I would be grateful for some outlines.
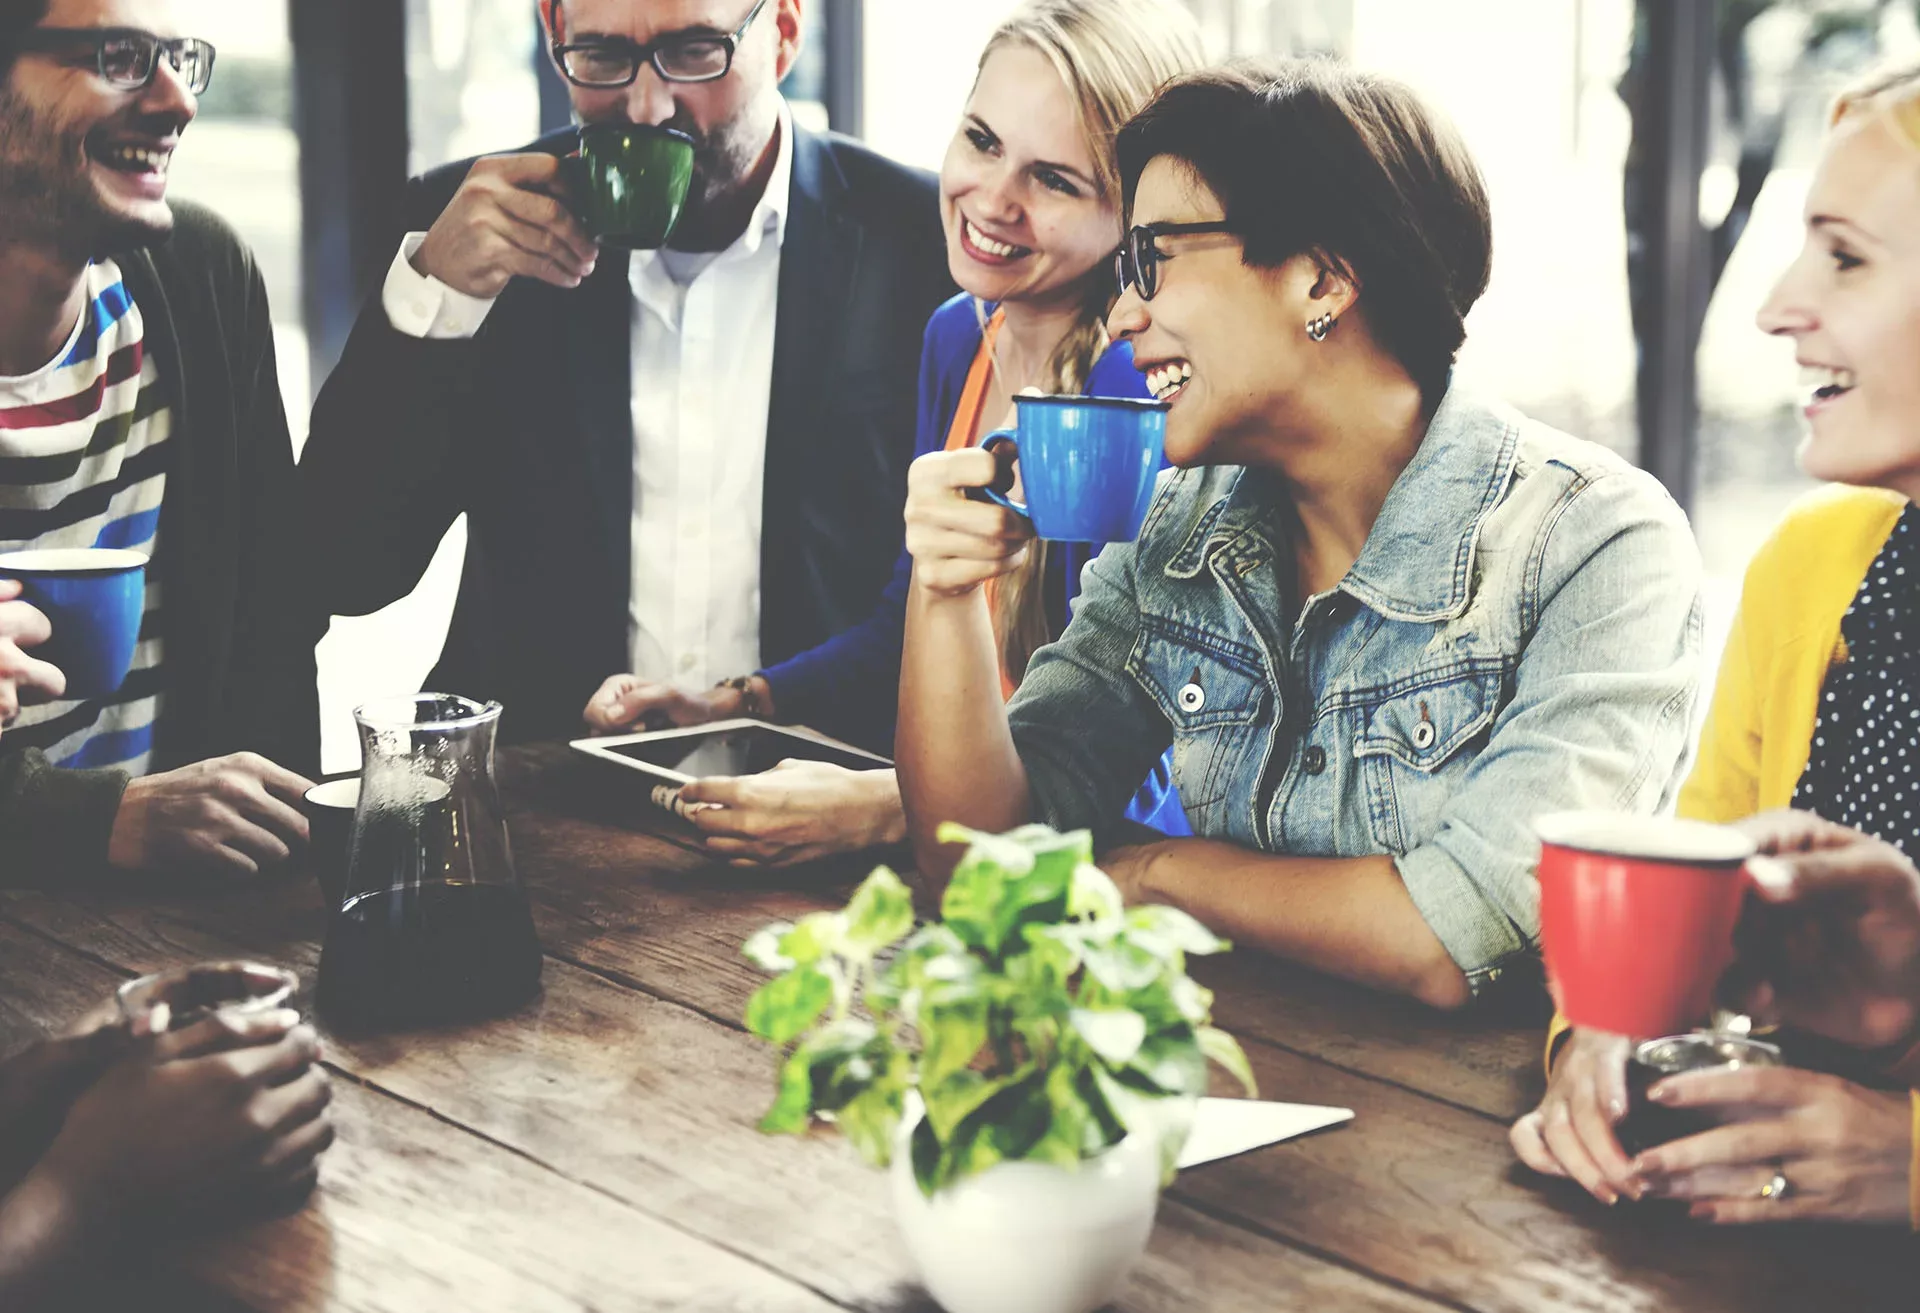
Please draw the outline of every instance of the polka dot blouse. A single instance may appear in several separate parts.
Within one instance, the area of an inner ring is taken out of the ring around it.
[[[1840,626],[1847,659],[1829,670],[1823,688],[1807,766],[1798,784],[1792,805],[1872,834],[1901,848],[1910,857],[1920,853],[1920,674],[1920,508],[1908,505],[1867,574]]]

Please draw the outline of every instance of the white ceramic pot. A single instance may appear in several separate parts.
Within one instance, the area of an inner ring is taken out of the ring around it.
[[[929,1199],[919,1190],[906,1149],[907,1134],[918,1120],[918,1100],[911,1101],[891,1171],[893,1201],[902,1235],[929,1292],[948,1313],[1090,1313],[1115,1298],[1148,1242],[1159,1200],[1159,1153],[1154,1137],[1136,1133],[1074,1170],[1047,1164],[1008,1161],[946,1186]]]

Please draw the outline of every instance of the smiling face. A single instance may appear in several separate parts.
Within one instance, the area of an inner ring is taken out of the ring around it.
[[[163,56],[152,81],[144,90],[118,91],[101,79],[93,47],[77,42],[69,52],[21,54],[0,80],[0,233],[45,243],[81,259],[152,243],[171,231],[173,217],[166,200],[167,175],[173,150],[197,111],[197,100]],[[170,0],[53,0],[42,27],[134,27],[165,37],[181,37]]]
[[[1920,292],[1920,153],[1880,114],[1864,113],[1840,122],[1830,138],[1808,194],[1806,243],[1759,313],[1759,324],[1767,332],[1792,337],[1811,397],[1806,409],[1810,433],[1799,454],[1803,467],[1816,478],[1892,489],[1920,497]]]
[[[1303,326],[1315,313],[1312,292],[1321,275],[1312,258],[1298,255],[1271,269],[1244,265],[1241,244],[1231,233],[1160,236],[1156,245],[1163,255],[1154,299],[1143,302],[1134,286],[1121,295],[1108,320],[1109,333],[1132,342],[1135,360],[1157,397],[1170,403],[1166,436],[1166,457],[1176,466],[1245,463],[1261,448],[1260,438],[1286,426],[1315,348]],[[1219,222],[1225,213],[1217,196],[1184,163],[1164,154],[1148,162],[1135,192],[1134,224]]]
[[[693,83],[667,82],[646,62],[632,84],[624,88],[596,89],[567,84],[573,108],[582,123],[628,123],[666,126],[687,133],[696,143],[695,170],[687,204],[690,218],[703,207],[737,192],[771,143],[780,112],[778,85],[799,55],[800,0],[767,0],[738,43],[729,73],[716,80]],[[558,8],[563,41],[625,40],[644,46],[672,35],[724,36],[733,34],[754,8],[754,0],[565,0]]]
[[[985,301],[1082,302],[1088,276],[1103,278],[1120,233],[1117,202],[1100,193],[1094,157],[1067,87],[1045,55],[1022,43],[1001,44],[986,59],[941,170],[942,213],[950,271],[958,286]]]

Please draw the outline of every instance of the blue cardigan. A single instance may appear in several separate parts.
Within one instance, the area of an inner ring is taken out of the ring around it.
[[[763,672],[781,716],[890,755],[896,715],[906,600],[910,584],[912,559],[904,549],[879,605],[865,621]],[[924,332],[919,381],[915,457],[942,449],[983,336],[969,296],[963,293],[945,302],[931,317]],[[1083,569],[1098,545],[1052,544],[1045,593],[1059,611],[1048,618],[1054,636],[1064,630]],[[1109,348],[1095,364],[1088,381],[1087,395],[1139,398],[1149,397],[1144,378],[1133,366],[1131,345],[1120,341]],[[1163,758],[1128,815],[1170,833],[1189,833]]]

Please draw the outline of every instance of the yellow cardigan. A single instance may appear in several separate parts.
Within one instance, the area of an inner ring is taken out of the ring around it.
[[[1789,805],[1807,762],[1821,690],[1831,665],[1845,658],[1839,624],[1907,503],[1905,498],[1891,492],[1837,485],[1821,489],[1796,502],[1750,563],[1693,768],[1678,798],[1679,815],[1722,824]]]

